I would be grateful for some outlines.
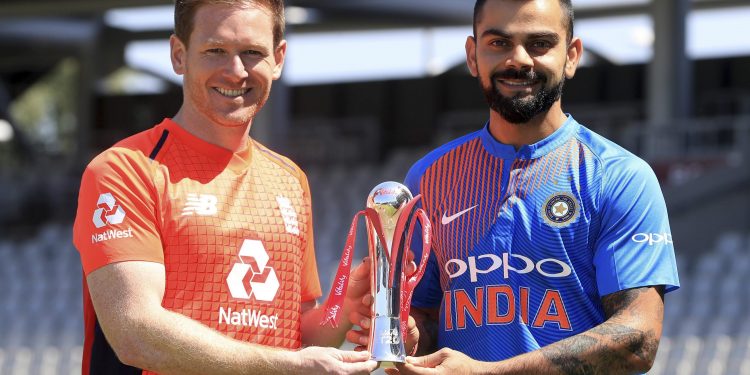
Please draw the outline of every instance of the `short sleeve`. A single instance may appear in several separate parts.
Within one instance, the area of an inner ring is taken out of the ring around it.
[[[615,164],[608,169],[612,171],[605,178],[602,190],[602,200],[601,231],[596,242],[594,260],[597,282],[600,296],[635,287],[658,285],[664,285],[667,291],[677,289],[679,285],[674,249],[665,202],[655,174],[645,162],[639,159]]]
[[[307,223],[305,237],[305,246],[303,250],[302,259],[301,288],[301,301],[304,302],[314,300],[322,295],[322,293],[317,268],[314,243],[313,220],[310,189],[308,181],[302,172],[300,172],[302,176],[300,180],[303,190],[303,196],[306,202],[308,208],[306,221]]]
[[[107,264],[125,261],[147,261],[163,263],[164,259],[162,244],[159,232],[160,224],[157,220],[152,175],[148,167],[139,162],[135,151],[114,148],[109,150],[95,158],[84,171],[79,192],[76,218],[74,224],[73,242],[80,254],[85,275]]]

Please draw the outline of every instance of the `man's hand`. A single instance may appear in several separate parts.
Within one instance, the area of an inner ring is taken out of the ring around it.
[[[370,308],[372,301],[370,282],[370,278],[371,258],[365,257],[361,263],[350,272],[350,278],[345,297],[344,306],[344,313],[347,313],[352,324],[359,325],[361,321],[360,315],[370,317]]]
[[[359,346],[355,350],[361,351],[366,349],[371,321],[371,312],[373,301],[370,284],[370,276],[371,260],[369,257],[365,257],[362,262],[351,272],[350,281],[347,292],[344,310],[348,315],[348,318],[353,325],[360,326],[363,330],[356,330],[353,328],[346,333],[346,339]]]
[[[298,352],[301,367],[298,373],[311,374],[368,374],[373,371],[378,367],[378,363],[370,359],[370,354],[366,352],[343,351],[335,348],[313,347],[308,347]]]
[[[421,357],[407,357],[406,363],[400,364],[396,364],[396,369],[387,369],[386,371],[389,375],[400,374],[452,374],[450,375],[480,373],[481,368],[484,363],[472,359],[460,352],[448,348],[444,348],[435,353]]]

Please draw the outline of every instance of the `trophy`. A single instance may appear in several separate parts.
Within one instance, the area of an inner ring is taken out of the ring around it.
[[[358,218],[362,215],[366,216],[369,254],[371,261],[370,282],[373,301],[368,350],[372,355],[372,359],[381,362],[404,362],[407,354],[404,345],[411,299],[414,289],[424,273],[430,249],[430,224],[425,211],[415,206],[421,196],[413,197],[407,187],[399,183],[388,181],[380,184],[373,188],[366,201],[366,209],[357,213],[352,223],[336,277],[329,297],[323,324],[330,322],[336,326],[339,312],[348,281],[351,257]],[[421,225],[423,239],[422,255],[417,269],[409,275],[404,274],[409,263],[408,255],[411,238],[418,221]]]

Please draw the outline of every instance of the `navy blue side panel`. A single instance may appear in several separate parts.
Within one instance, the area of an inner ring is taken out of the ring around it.
[[[97,319],[95,326],[95,332],[90,363],[90,375],[138,375],[142,374],[142,370],[131,366],[126,365],[119,361],[112,348],[107,341]]]

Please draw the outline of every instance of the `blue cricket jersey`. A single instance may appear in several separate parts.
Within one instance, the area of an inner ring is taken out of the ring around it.
[[[488,127],[445,144],[422,158],[410,169],[405,182],[413,194],[422,194],[421,204],[432,222],[433,247],[426,273],[415,292],[412,305],[425,308],[440,308],[438,346],[458,350],[478,360],[497,361],[528,352],[592,328],[605,320],[600,297],[625,289],[643,286],[664,285],[668,292],[679,287],[674,251],[665,203],[656,176],[647,163],[619,146],[586,128],[570,117],[563,126],[542,141],[519,149],[500,143],[491,136]],[[414,244],[417,259],[422,245]]]

